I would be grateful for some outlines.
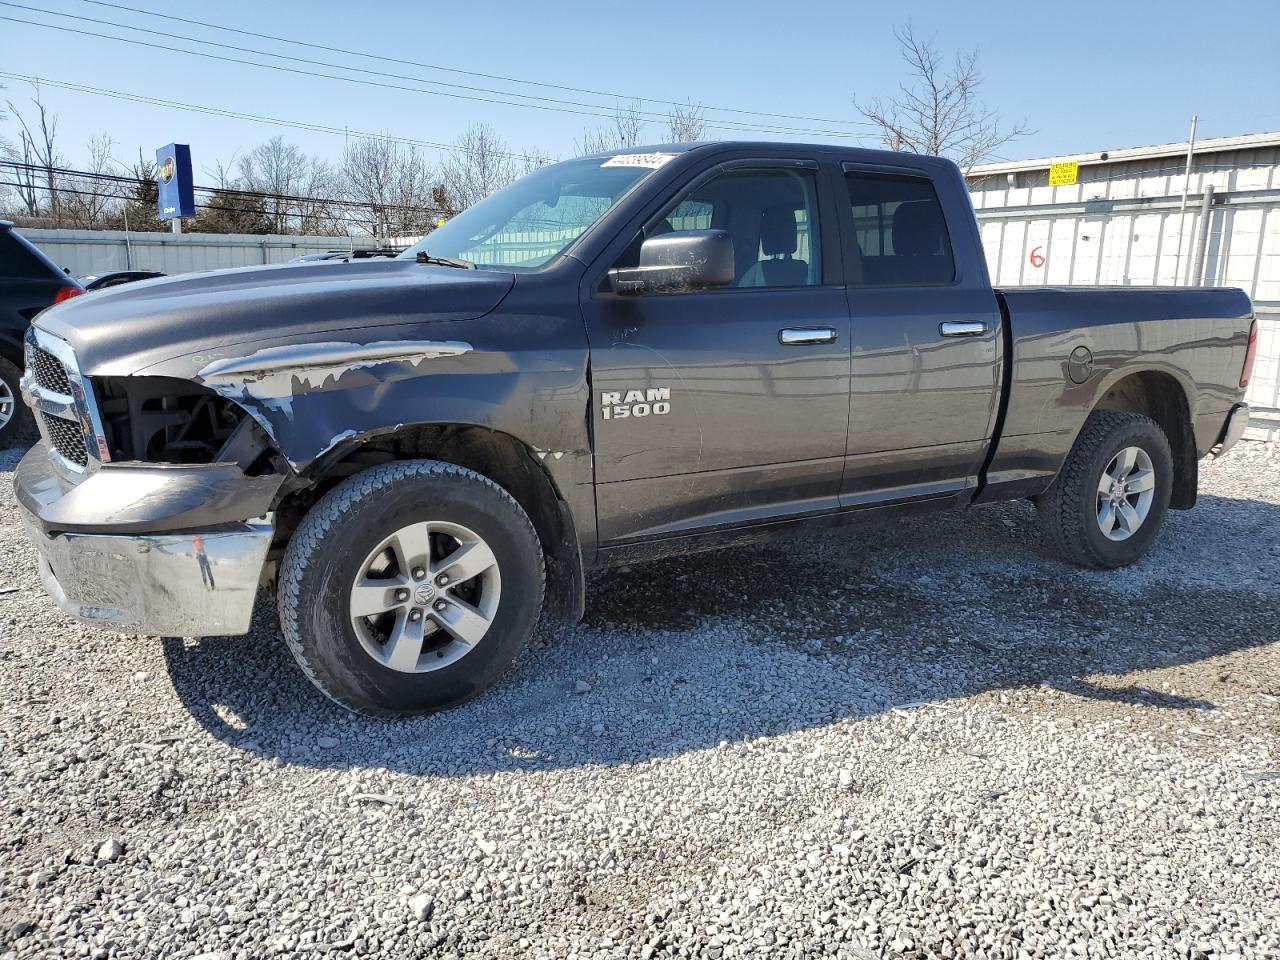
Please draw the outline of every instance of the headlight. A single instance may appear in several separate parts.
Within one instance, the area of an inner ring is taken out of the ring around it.
[[[113,461],[198,464],[237,458],[224,452],[232,438],[243,428],[256,431],[256,426],[238,404],[198,384],[175,378],[139,376],[94,378],[94,388],[99,400],[104,429]]]

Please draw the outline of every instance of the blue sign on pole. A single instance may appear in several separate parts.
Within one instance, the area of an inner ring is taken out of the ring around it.
[[[156,150],[158,198],[158,215],[161,220],[195,217],[195,209],[192,169],[189,144],[170,144]]]

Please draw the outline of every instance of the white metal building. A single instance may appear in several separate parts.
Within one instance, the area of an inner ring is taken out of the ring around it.
[[[992,278],[997,285],[1112,284],[1198,284],[1239,286],[1251,295],[1259,320],[1260,340],[1256,366],[1248,397],[1253,409],[1250,436],[1280,438],[1280,132],[1197,141],[1193,147],[1190,176],[1186,177],[1187,142],[1023,161],[995,163],[973,168],[968,177]],[[1049,186],[1050,165],[1066,161],[1078,161],[1078,182],[1064,186]]]

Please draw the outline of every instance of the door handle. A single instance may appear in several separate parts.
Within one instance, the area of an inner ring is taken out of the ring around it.
[[[985,322],[977,321],[947,321],[940,324],[940,332],[943,337],[970,337],[984,335],[987,331],[987,326]]]
[[[830,343],[835,341],[838,333],[834,328],[826,327],[803,327],[801,328],[786,328],[779,331],[779,342],[783,345],[797,345]]]

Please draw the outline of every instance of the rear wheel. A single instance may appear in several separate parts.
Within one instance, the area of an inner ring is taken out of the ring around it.
[[[1172,493],[1173,469],[1169,442],[1160,427],[1151,419],[1133,412],[1101,411],[1090,415],[1052,486],[1036,501],[1045,544],[1066,561],[1085,567],[1112,568],[1132,563],[1147,552],[1159,531]]]
[[[521,507],[495,483],[472,471],[437,461],[407,461],[376,467],[350,478],[326,495],[309,513],[292,538],[282,567],[279,606],[282,629],[292,653],[312,681],[333,700],[356,712],[379,715],[433,711],[460,704],[496,684],[535,626],[543,596],[543,557],[535,531]]]
[[[21,372],[13,363],[6,359],[0,357],[0,445],[5,447],[30,443],[35,440],[36,431],[33,414],[22,399],[19,383]]]

